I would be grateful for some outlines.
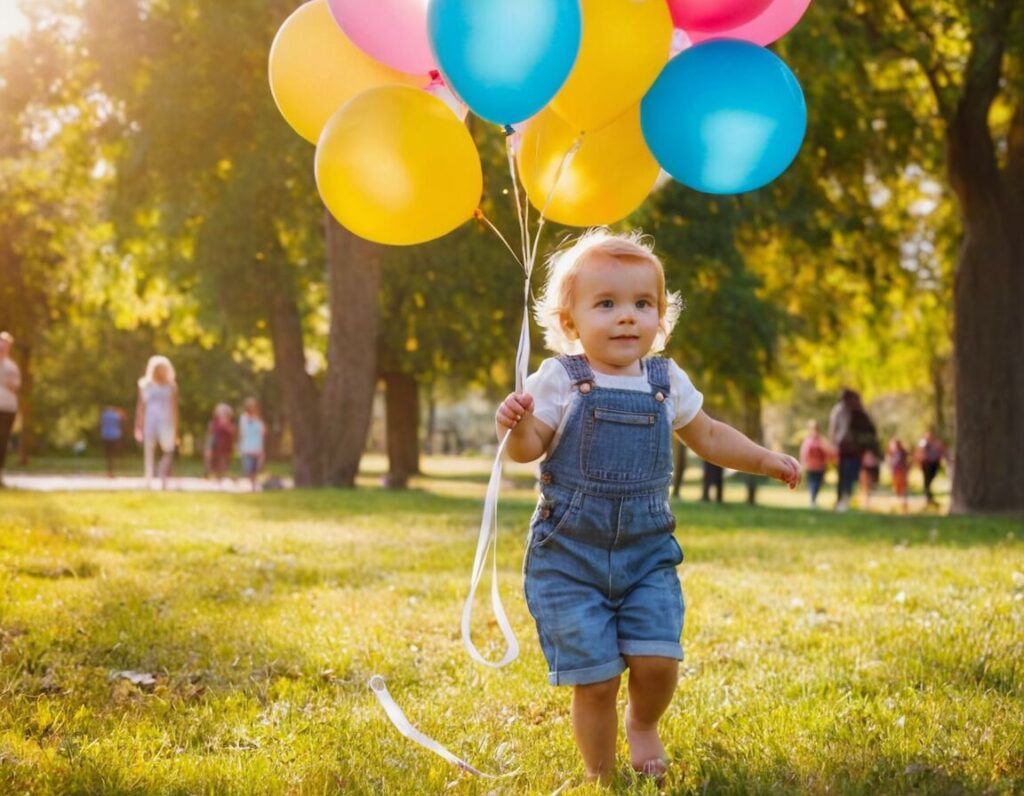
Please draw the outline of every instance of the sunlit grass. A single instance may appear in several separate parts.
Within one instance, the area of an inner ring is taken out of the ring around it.
[[[567,722],[568,690],[551,688],[519,587],[524,534],[532,503],[528,470],[511,472],[517,487],[503,493],[499,563],[506,606],[525,649],[519,661],[496,673],[473,664],[460,646],[458,624],[480,516],[481,471],[470,467],[459,473],[432,472],[407,494],[374,489],[229,495],[0,493],[0,793],[552,793],[587,793]],[[666,790],[683,793],[1014,793],[1024,788],[1024,557],[1019,520],[883,516],[675,503],[686,560],[681,570],[688,606],[682,683],[664,725],[675,768]],[[371,673],[384,674],[395,697],[418,726],[486,772],[519,772],[498,781],[478,781],[408,742],[392,729],[365,684]],[[477,608],[478,639],[498,652],[483,600]],[[616,791],[653,793],[653,785],[622,780]]]

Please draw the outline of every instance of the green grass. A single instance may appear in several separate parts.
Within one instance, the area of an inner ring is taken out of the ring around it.
[[[584,783],[568,720],[568,690],[551,688],[521,593],[519,572],[532,493],[520,487],[503,495],[499,562],[506,606],[524,648],[520,660],[496,673],[473,664],[460,645],[458,625],[481,511],[479,472],[470,466],[400,494],[374,489],[233,495],[0,493],[0,793],[359,793],[598,793]],[[662,732],[676,765],[665,790],[677,793],[1021,793],[1024,789],[1024,552],[1020,520],[816,513],[800,509],[675,503],[686,561],[681,569],[688,606],[683,676]],[[485,772],[520,772],[495,782],[474,779],[397,735],[365,685],[373,673],[385,675],[392,693],[414,723]],[[477,609],[477,640],[497,654],[499,640],[482,599]],[[623,778],[614,791],[654,793],[653,785]],[[155,683],[135,685],[115,672],[151,673]]]

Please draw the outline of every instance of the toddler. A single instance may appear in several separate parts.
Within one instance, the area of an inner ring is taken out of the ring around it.
[[[676,525],[666,494],[672,475],[672,432],[699,457],[728,468],[775,477],[793,488],[799,483],[799,465],[793,458],[767,450],[702,411],[703,397],[673,360],[649,355],[662,349],[679,314],[679,296],[666,294],[663,266],[641,234],[618,235],[599,229],[588,232],[549,261],[547,281],[537,309],[537,319],[557,357],[545,360],[519,393],[510,394],[496,411],[497,434],[510,433],[507,449],[514,461],[529,462],[545,454],[541,467],[542,494],[533,517],[524,567],[526,600],[537,627],[552,684],[573,686],[571,721],[589,779],[608,781],[613,777],[617,731],[617,696],[622,671],[630,669],[624,727],[633,768],[660,779],[668,765],[656,725],[672,699],[677,682],[684,604],[676,569],[684,556],[672,533]]]

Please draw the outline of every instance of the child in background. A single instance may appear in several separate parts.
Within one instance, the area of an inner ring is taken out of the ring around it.
[[[236,433],[233,421],[233,410],[227,403],[218,403],[215,408],[207,429],[207,447],[209,462],[208,466],[209,474],[213,476],[219,481],[224,478],[231,460]]]
[[[243,474],[250,479],[253,491],[257,491],[257,480],[265,459],[265,451],[264,444],[266,429],[265,425],[260,416],[259,405],[255,398],[249,397],[244,401],[243,412],[239,421],[239,445]]]
[[[816,507],[817,497],[823,482],[829,459],[833,453],[831,446],[820,433],[817,421],[811,420],[808,425],[808,434],[802,442],[799,453],[800,461],[807,478],[811,508]]]
[[[525,595],[549,666],[549,683],[574,687],[571,712],[575,736],[589,778],[608,781],[613,777],[617,734],[617,696],[622,671],[629,669],[625,731],[633,769],[661,779],[669,766],[657,728],[676,688],[684,606],[677,569],[684,556],[672,533],[676,523],[666,496],[672,473],[672,432],[701,458],[732,469],[771,476],[795,488],[799,481],[799,465],[793,458],[759,446],[728,425],[712,420],[702,410],[703,397],[673,360],[648,355],[663,348],[679,313],[679,297],[666,293],[663,266],[640,234],[616,235],[600,228],[584,234],[570,247],[552,257],[536,317],[557,357],[545,360],[519,393],[509,394],[495,414],[499,438],[509,432],[507,450],[512,459],[525,463],[546,455],[541,465],[542,495],[533,518],[524,568]]]
[[[892,490],[900,502],[901,509],[905,514],[908,509],[908,491],[907,487],[910,462],[909,453],[899,438],[893,438],[888,445],[888,458],[892,476]]]
[[[100,418],[100,436],[104,449],[107,465],[108,477],[114,478],[115,460],[120,451],[123,435],[123,425],[128,415],[120,408],[109,405],[102,410]]]

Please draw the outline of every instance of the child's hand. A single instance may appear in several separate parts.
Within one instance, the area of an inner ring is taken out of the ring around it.
[[[785,454],[770,452],[764,456],[762,463],[762,473],[785,483],[793,490],[799,485],[801,479],[800,466],[796,459]]]
[[[534,400],[530,393],[512,393],[505,399],[499,407],[496,414],[496,423],[501,427],[513,430],[524,417],[532,412],[534,407]]]

